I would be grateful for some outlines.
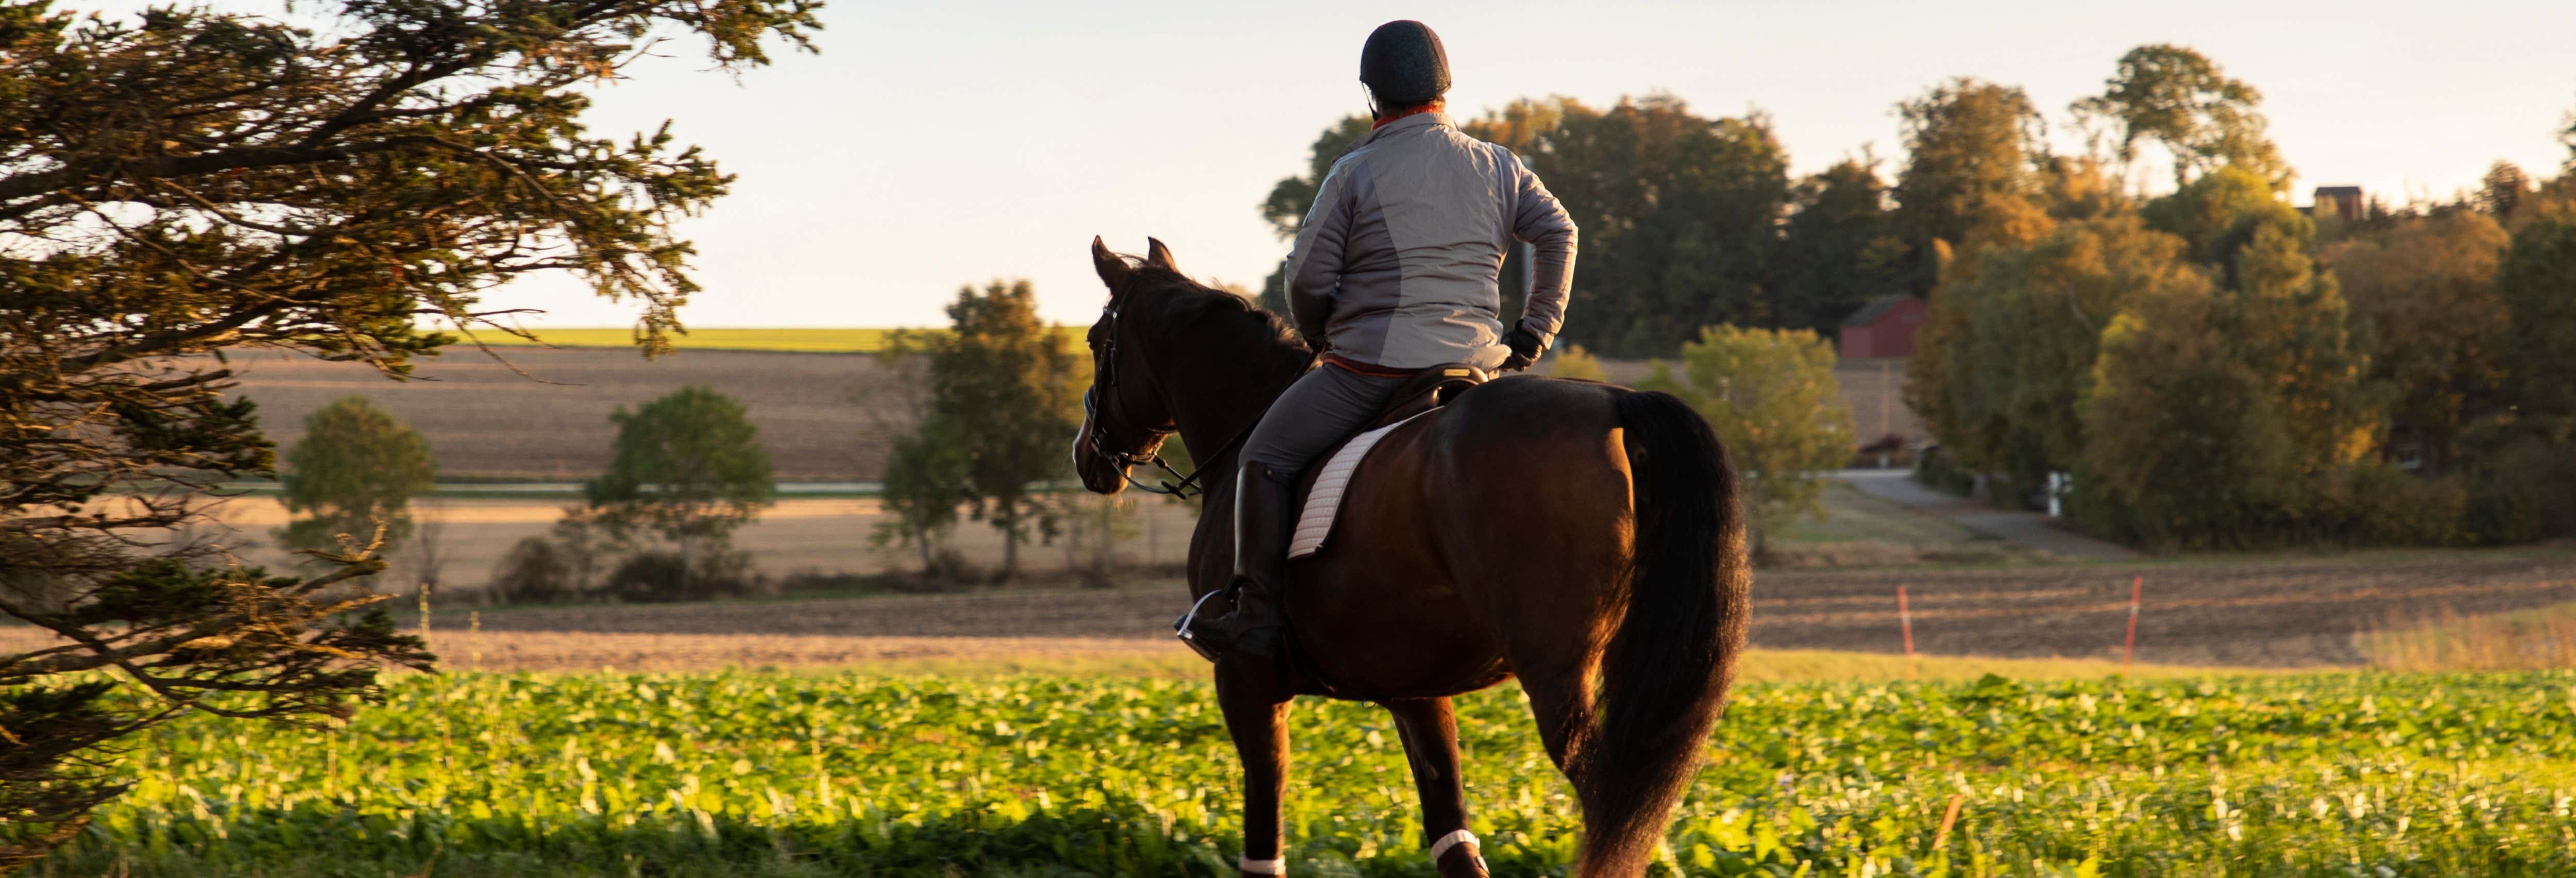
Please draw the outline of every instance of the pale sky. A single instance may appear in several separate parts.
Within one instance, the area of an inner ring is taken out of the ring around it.
[[[2160,2],[1444,3],[1269,2],[998,3],[829,1],[818,55],[786,54],[734,81],[687,54],[642,65],[631,79],[602,90],[591,123],[604,133],[649,129],[668,117],[681,141],[700,144],[740,179],[732,195],[681,230],[700,247],[696,277],[707,289],[681,315],[691,326],[935,326],[958,286],[999,277],[1034,280],[1049,320],[1089,323],[1103,295],[1085,254],[1094,233],[1122,251],[1142,252],[1147,234],[1166,240],[1192,275],[1255,287],[1287,250],[1255,210],[1277,178],[1304,170],[1308,147],[1324,125],[1363,106],[1356,57],[1366,33],[1389,18],[1420,18],[1441,33],[1453,65],[1452,113],[1470,117],[1520,96],[1567,95],[1595,104],[1662,89],[1708,116],[1768,111],[1799,175],[1873,147],[1890,177],[1903,161],[1892,104],[1952,75],[2023,86],[2062,130],[2067,102],[2100,90],[2119,54],[2145,42],[2193,46],[2262,90],[2273,136],[2299,173],[2297,203],[2313,185],[2359,183],[2394,200],[2467,188],[2499,157],[2547,177],[2568,155],[2555,138],[2576,99],[2576,2]],[[494,302],[548,308],[543,326],[626,326],[633,314],[565,282],[535,281],[500,292]]]

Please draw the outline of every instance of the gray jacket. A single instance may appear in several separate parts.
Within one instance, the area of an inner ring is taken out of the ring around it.
[[[1534,244],[1530,285],[1519,324],[1548,345],[1560,329],[1576,252],[1576,228],[1560,204],[1508,149],[1468,137],[1443,113],[1420,113],[1382,125],[1331,167],[1285,265],[1286,290],[1298,328],[1311,339],[1325,339],[1340,358],[1397,369],[1417,369],[1448,362],[1465,362],[1490,370],[1504,362],[1498,276],[1506,249],[1514,239]]]

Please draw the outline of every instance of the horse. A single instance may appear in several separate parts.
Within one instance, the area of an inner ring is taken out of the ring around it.
[[[1393,714],[1416,783],[1429,853],[1443,878],[1488,874],[1468,825],[1451,697],[1519,678],[1550,757],[1574,788],[1583,824],[1576,876],[1637,876],[1652,859],[1724,705],[1749,628],[1750,571],[1735,474],[1708,423],[1676,397],[1600,383],[1515,374],[1474,386],[1381,438],[1349,486],[1328,548],[1289,565],[1281,596],[1289,623],[1277,662],[1226,655],[1212,666],[1218,701],[1244,770],[1243,875],[1279,875],[1289,702],[1300,694],[1376,702]],[[1233,447],[1316,356],[1283,321],[1237,295],[1191,281],[1159,239],[1142,259],[1114,254],[1096,237],[1091,256],[1109,299],[1087,335],[1095,372],[1071,454],[1088,491],[1118,494],[1175,433],[1194,454],[1215,450],[1188,479],[1207,485],[1186,563],[1192,598],[1204,599],[1230,580]]]

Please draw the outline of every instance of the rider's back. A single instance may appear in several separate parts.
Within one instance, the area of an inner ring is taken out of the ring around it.
[[[1426,112],[1391,120],[1334,164],[1288,265],[1288,288],[1300,327],[1327,339],[1334,354],[1352,361],[1395,369],[1416,369],[1447,362],[1466,362],[1491,370],[1504,361],[1498,275],[1505,252],[1514,239],[1537,241],[1558,278],[1570,266],[1575,228],[1563,210],[1510,151],[1461,133],[1444,114]],[[1522,323],[1545,338],[1557,329],[1562,316],[1563,286],[1540,283]]]

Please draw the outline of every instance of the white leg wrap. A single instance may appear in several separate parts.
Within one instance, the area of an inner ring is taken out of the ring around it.
[[[1239,857],[1238,868],[1240,872],[1248,874],[1279,876],[1286,875],[1285,858],[1276,858],[1264,860],[1254,860],[1247,857]]]
[[[1430,858],[1436,865],[1440,858],[1452,848],[1460,844],[1480,844],[1479,839],[1470,831],[1462,828],[1443,836],[1432,844],[1430,850]]]

